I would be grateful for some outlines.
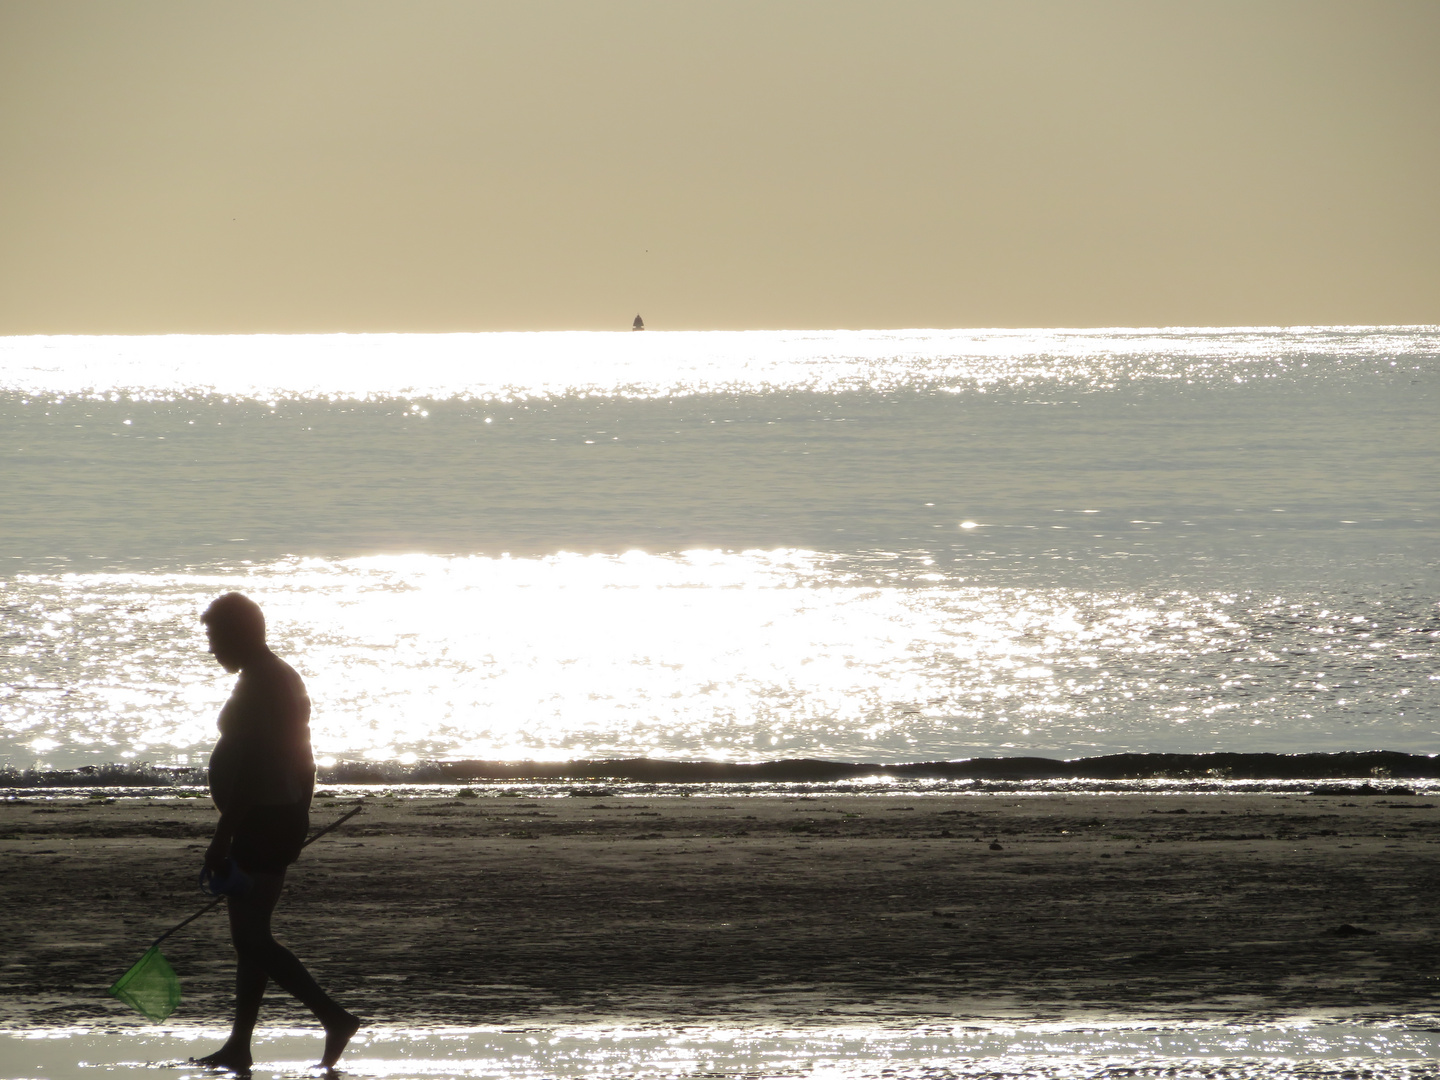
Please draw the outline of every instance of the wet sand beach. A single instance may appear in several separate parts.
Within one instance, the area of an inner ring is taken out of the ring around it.
[[[1440,808],[1423,796],[1278,794],[629,797],[582,795],[564,798],[370,798],[363,814],[304,852],[277,915],[277,932],[343,1002],[374,1023],[432,1025],[631,1018],[781,1021],[1116,1014],[1208,1018],[1310,1013],[1357,1016],[1435,1011],[1440,996]],[[145,1023],[103,993],[156,936],[205,901],[194,883],[215,815],[206,799],[48,800],[34,796],[0,802],[0,1027]],[[175,1023],[222,1024],[228,1016],[233,965],[219,911],[184,930],[163,947],[185,986]],[[267,997],[267,1022],[305,1020],[282,994]],[[313,825],[340,815],[343,800],[317,799]]]

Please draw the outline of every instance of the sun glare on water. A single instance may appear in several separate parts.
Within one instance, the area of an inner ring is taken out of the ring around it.
[[[228,574],[22,576],[9,583],[21,641],[6,657],[4,711],[10,761],[46,761],[60,767],[117,760],[201,765],[230,679],[206,656],[197,616],[214,595],[233,588],[252,594],[268,612],[273,646],[305,676],[316,707],[311,725],[322,762],[642,756],[742,761],[797,756],[894,761],[1039,751],[1059,755],[1125,749],[1162,727],[1179,746],[1242,745],[1292,713],[1297,687],[1315,703],[1315,716],[1365,717],[1406,701],[1345,676],[1382,659],[1349,614],[1249,596],[983,587],[934,573],[925,558],[861,560],[801,550],[510,557],[380,556],[343,560],[293,559]]]

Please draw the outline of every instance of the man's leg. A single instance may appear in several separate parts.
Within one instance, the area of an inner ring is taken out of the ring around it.
[[[278,943],[271,934],[270,920],[283,888],[284,871],[277,873],[251,873],[252,887],[243,897],[228,898],[232,942],[237,950],[237,981],[236,1014],[231,1036],[220,1050],[197,1063],[243,1070],[251,1066],[250,1042],[268,977],[311,1009],[327,1031],[322,1067],[333,1067],[359,1025],[359,1020],[347,1012],[322,990],[295,955]]]
[[[196,1060],[196,1064],[248,1072],[252,1065],[251,1039],[269,977],[261,957],[253,946],[259,936],[269,936],[269,918],[278,900],[284,877],[283,871],[280,875],[251,875],[253,888],[243,897],[228,896],[227,905],[232,941],[237,955],[235,1016],[229,1038],[218,1051]],[[261,879],[278,878],[275,888],[262,887]]]

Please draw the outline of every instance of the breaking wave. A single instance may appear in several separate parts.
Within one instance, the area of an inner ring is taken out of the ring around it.
[[[843,788],[977,790],[1016,785],[1058,789],[1123,790],[1139,784],[1152,791],[1156,785],[1218,791],[1238,785],[1254,790],[1314,787],[1321,794],[1415,794],[1413,789],[1395,781],[1440,781],[1440,756],[1373,751],[1293,754],[1262,753],[1122,754],[1064,760],[1027,756],[887,764],[798,759],[745,763],[637,758],[551,762],[449,761],[340,763],[317,770],[321,787],[369,787],[443,790],[461,785],[542,785],[563,792],[567,785],[582,784],[581,794],[595,794],[594,785],[694,788],[698,786],[830,786]],[[142,764],[90,766],[67,770],[0,768],[0,789],[119,789],[141,792],[192,791],[206,786],[204,768]]]

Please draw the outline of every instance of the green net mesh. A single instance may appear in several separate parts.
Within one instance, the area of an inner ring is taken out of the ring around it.
[[[157,1022],[165,1020],[178,1005],[181,996],[179,979],[156,945],[152,947],[108,989],[110,995],[131,1006],[151,1020]]]

